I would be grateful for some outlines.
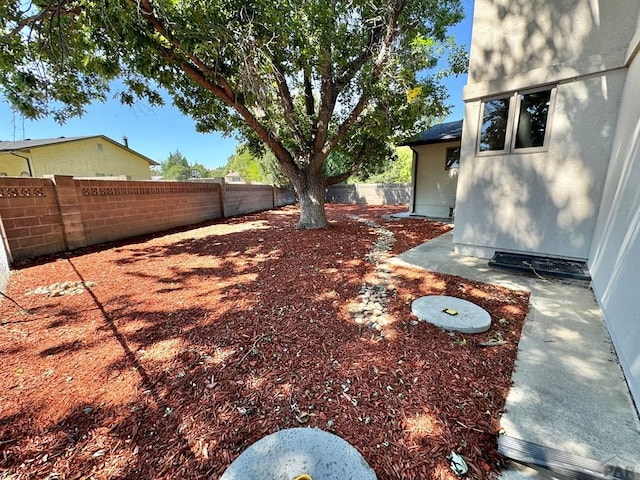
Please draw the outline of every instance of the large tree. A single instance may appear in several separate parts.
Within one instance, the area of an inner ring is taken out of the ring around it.
[[[120,79],[125,88],[117,94],[123,102],[132,104],[142,97],[153,104],[163,103],[159,88],[167,89],[178,109],[195,119],[198,131],[217,130],[227,134],[239,133],[253,145],[263,143],[273,154],[297,193],[301,211],[298,228],[316,228],[328,225],[324,210],[324,186],[342,181],[359,168],[380,158],[391,139],[415,131],[446,112],[445,93],[440,82],[442,70],[434,70],[446,44],[446,28],[462,18],[460,0],[232,0],[33,0],[1,0],[0,5],[0,83],[5,97],[29,119],[51,114],[59,121],[82,114],[87,103],[106,100],[113,80]],[[450,41],[447,50],[454,53],[448,72],[459,73],[464,67],[464,56]],[[332,151],[341,153],[343,171],[328,172],[324,165]]]
[[[212,176],[212,173],[205,167],[199,163],[190,164],[185,156],[178,150],[171,152],[165,161],[161,162],[160,169],[160,174],[163,179],[183,179],[181,180],[192,178],[207,178]]]

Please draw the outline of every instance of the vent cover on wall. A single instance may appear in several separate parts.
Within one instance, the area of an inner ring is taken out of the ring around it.
[[[590,277],[586,263],[583,261],[558,258],[537,256],[517,253],[499,252],[497,251],[489,262],[489,266],[518,271],[535,275],[561,277],[589,281]]]

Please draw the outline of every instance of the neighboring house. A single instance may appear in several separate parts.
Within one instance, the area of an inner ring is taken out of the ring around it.
[[[462,120],[437,125],[427,130],[404,144],[413,150],[411,197],[409,207],[409,214],[440,218],[448,218],[453,217],[455,207],[456,191],[460,154],[460,141],[462,133]]]
[[[45,139],[17,141],[0,141],[0,175],[13,176],[41,177],[45,175],[70,175],[76,177],[110,177],[125,176],[133,180],[151,180],[150,167],[158,163],[129,148],[127,144],[121,144],[105,136],[94,136]]]
[[[242,184],[245,183],[241,176],[239,172],[229,172],[224,178],[224,179],[226,183],[238,184]]]
[[[488,258],[498,250],[583,260],[588,264],[594,292],[602,310],[635,401],[640,404],[640,211],[640,2],[624,0],[561,0],[503,1],[475,0],[468,82],[463,93],[465,108],[457,196],[454,247],[459,253]]]

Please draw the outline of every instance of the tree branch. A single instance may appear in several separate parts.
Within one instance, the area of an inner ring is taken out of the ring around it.
[[[213,69],[209,67],[196,56],[186,50],[176,38],[170,34],[164,25],[155,14],[155,10],[151,0],[131,0],[138,10],[145,15],[148,22],[156,32],[163,36],[174,48],[187,58],[203,72],[205,72],[217,82],[229,98],[235,98],[236,94],[230,84]]]
[[[312,117],[315,113],[315,100],[313,96],[313,91],[311,81],[311,73],[309,68],[307,64],[304,69],[304,88],[305,102],[306,112],[307,116]]]
[[[373,83],[379,79],[384,69],[384,66],[389,57],[392,45],[398,35],[397,22],[405,6],[405,0],[397,0],[391,8],[391,15],[388,22],[384,40],[380,45],[376,57],[371,76]],[[371,98],[369,94],[363,92],[360,98],[350,113],[344,120],[333,137],[326,142],[323,149],[323,155],[319,155],[319,160],[324,161],[329,154],[339,143],[350,129],[358,120],[361,114],[365,109],[369,103]]]
[[[369,103],[370,99],[368,95],[363,94],[351,112],[338,128],[337,132],[333,136],[332,138],[327,141],[323,149],[322,149],[324,156],[323,161],[327,157],[330,152],[334,149],[350,129],[358,120],[361,114]]]
[[[362,166],[362,162],[358,162],[348,170],[342,174],[336,175],[329,177],[325,177],[325,182],[324,180],[325,187],[337,184],[342,182],[346,180],[358,170]]]
[[[318,117],[314,125],[314,134],[312,149],[315,152],[320,152],[325,144],[329,134],[329,128],[337,100],[337,94],[334,82],[333,71],[331,60],[331,49],[327,46],[328,50],[324,54],[321,63],[322,74],[320,97],[320,107],[318,113]],[[320,167],[325,158],[316,160],[316,168]]]
[[[381,28],[377,28],[372,32],[370,40],[357,57],[352,60],[345,68],[341,75],[338,76],[336,83],[341,90],[371,58],[376,50],[375,46],[379,44],[383,38],[382,34],[385,30]]]
[[[299,123],[296,117],[294,103],[287,83],[285,74],[282,70],[281,66],[274,63],[274,75],[278,90],[280,92],[281,102],[283,108],[285,119],[293,131],[297,141],[301,147],[304,147],[306,143],[306,139],[303,132],[300,128]]]
[[[53,2],[49,6],[49,7],[34,15],[25,18],[20,22],[17,23],[15,27],[11,31],[11,35],[18,35],[21,30],[27,26],[31,26],[35,23],[46,19],[50,20],[53,19],[56,14],[59,16],[76,15],[80,13],[82,10],[78,7],[67,9],[62,9],[59,3],[53,8]]]
[[[157,42],[156,47],[157,51],[170,61],[175,64],[200,86],[209,91],[238,113],[265,143],[271,148],[283,169],[289,174],[295,175],[299,174],[299,169],[291,154],[277,138],[264,126],[238,97],[227,81],[206,65],[197,57],[186,50],[177,39],[168,33],[165,27],[155,14],[153,6],[150,0],[131,0],[144,15],[151,27],[170,43],[172,48],[165,47]]]
[[[271,148],[282,167],[290,172],[294,172],[298,173],[298,168],[293,158],[290,153],[283,145],[253,114],[245,105],[237,101],[236,96],[230,97],[226,94],[226,90],[208,79],[207,75],[186,61],[182,61],[179,65],[184,72],[198,84],[215,95],[238,113],[265,143]]]

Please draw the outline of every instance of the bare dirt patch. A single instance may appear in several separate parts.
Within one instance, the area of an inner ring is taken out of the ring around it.
[[[376,231],[350,215],[371,219],[394,232],[393,253],[399,253],[448,230],[448,226],[421,219],[392,220],[382,216],[404,208],[329,205],[328,214],[333,226],[326,231],[296,231],[297,210],[288,208],[230,219],[189,230],[62,256],[14,271],[6,293],[29,311],[28,315],[6,300],[0,306],[0,376],[0,478],[103,479],[218,478],[232,460],[258,439],[279,429],[307,425],[336,433],[356,447],[381,479],[454,479],[445,456],[454,449],[468,461],[470,478],[487,479],[501,468],[496,448],[497,425],[510,383],[520,331],[528,308],[527,294],[444,275],[395,266],[396,286],[388,298],[387,312],[391,320],[380,332],[355,323],[348,306],[357,300],[362,283],[376,271],[366,257],[376,239]],[[426,294],[446,294],[470,300],[489,310],[494,324],[487,334],[472,336],[448,333],[416,320],[410,312],[411,300]],[[73,294],[34,293],[37,288],[66,282],[81,290]],[[499,334],[506,344],[484,349],[476,344]]]

